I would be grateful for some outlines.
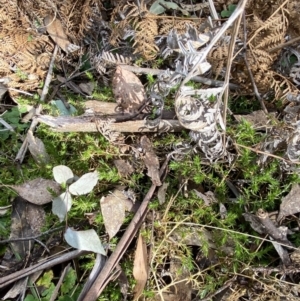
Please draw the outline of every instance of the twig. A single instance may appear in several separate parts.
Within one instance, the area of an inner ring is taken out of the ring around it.
[[[45,235],[51,234],[52,233],[63,229],[65,227],[56,227],[58,228],[51,229],[38,235],[30,237],[14,238],[9,239],[5,240],[0,240],[0,244],[4,244],[13,242],[22,241],[30,240],[34,240]]]
[[[258,150],[247,146],[235,143],[233,144],[236,146],[241,147],[252,151],[257,153],[269,156],[286,162],[292,164],[300,164],[300,162],[294,162],[289,160],[276,155],[273,155],[273,154]]]
[[[292,45],[300,41],[300,36],[298,37],[297,37],[285,43],[283,43],[277,46],[267,50],[266,51],[271,53],[281,49],[288,46]]]
[[[134,66],[126,65],[121,65],[122,68],[129,71],[136,73],[148,74],[153,75],[158,75],[164,72],[165,72],[165,70],[159,69],[143,68]],[[224,83],[223,81],[215,80],[199,76],[196,76],[191,79],[194,81],[199,82],[209,86],[213,86],[220,87],[224,85]],[[235,84],[229,84],[229,88],[233,90],[237,90],[240,89],[240,86]]]
[[[55,301],[56,297],[57,298],[59,290],[68,271],[70,267],[70,262],[64,269],[61,275],[59,280],[56,285],[55,288],[52,293],[49,301]]]
[[[44,102],[49,89],[50,81],[51,83],[53,69],[55,60],[58,51],[58,47],[56,44],[49,67],[42,93],[40,100]],[[28,142],[27,135],[15,159],[16,162],[21,163],[23,162],[26,153],[28,148]],[[29,129],[27,131],[32,133],[32,135],[38,123],[38,119],[34,118]],[[42,110],[42,106],[43,105],[39,104],[36,110],[36,116],[40,114]]]
[[[239,15],[234,24],[234,25],[231,36],[229,48],[228,53],[227,64],[225,78],[222,94],[220,95],[224,94],[223,100],[224,99],[223,120],[226,129],[227,110],[228,106],[229,88],[228,90],[229,84],[230,75],[233,59],[233,55],[237,37],[242,16],[243,16],[244,12]]]
[[[219,17],[217,13],[215,8],[214,3],[212,0],[208,0],[210,12],[212,16],[212,19],[217,20],[219,19]]]
[[[86,254],[89,254],[90,252],[79,250],[75,250],[48,261],[39,263],[19,271],[13,273],[7,276],[0,278],[0,288],[2,288],[20,279],[28,276],[36,272],[53,267],[54,266],[73,259]]]
[[[148,205],[157,187],[155,184],[152,184],[141,205],[119,242],[115,250],[112,254],[108,259],[104,267],[101,272],[96,279],[94,283],[82,301],[95,301],[100,295],[103,290],[111,279],[111,273],[117,265],[126,251],[129,245],[133,239],[145,217],[148,211]],[[160,177],[162,177],[165,171],[171,155],[168,155],[160,170]]]
[[[233,23],[236,19],[238,17],[243,13],[247,0],[241,0],[232,14],[227,21],[223,24],[222,28],[218,31],[209,44],[202,52],[201,54],[202,54],[198,61],[194,66],[193,68],[182,82],[180,86],[178,91],[180,91],[183,86],[192,78],[197,74],[199,73],[198,70],[200,64],[206,61],[206,58],[209,53],[215,45],[224,34],[226,31]]]
[[[247,56],[247,32],[246,25],[245,14],[243,14],[243,24],[244,38],[244,42],[243,51],[244,49],[243,57],[246,67],[248,71],[249,75],[252,85],[254,92],[256,96],[259,101],[263,111],[264,111],[265,114],[268,114],[268,112],[263,101],[263,100],[260,95],[258,90],[254,79],[253,74],[250,67],[248,63]]]
[[[13,88],[11,88],[11,87],[7,89],[10,91],[18,92],[18,93],[30,96],[33,96],[33,94],[25,91]]]

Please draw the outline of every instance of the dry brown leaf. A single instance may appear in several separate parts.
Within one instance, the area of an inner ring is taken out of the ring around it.
[[[140,232],[138,239],[137,247],[136,249],[134,263],[133,271],[133,275],[137,283],[136,284],[134,290],[134,300],[138,299],[142,293],[147,281],[148,275],[147,253],[147,249],[146,244],[143,237]]]
[[[245,115],[234,115],[234,117],[237,121],[241,122],[243,118],[244,119],[250,123],[255,128],[260,128],[265,127],[269,124],[270,118],[265,114],[263,110],[259,110],[257,111],[253,111],[252,113]],[[274,116],[276,115],[272,114],[273,117],[276,117]]]
[[[165,198],[167,189],[169,185],[169,183],[165,182],[160,187],[158,190],[157,196],[160,204],[161,205],[165,203]]]
[[[117,160],[115,160],[113,161],[117,169],[119,174],[123,177],[126,177],[132,174],[134,171],[133,167],[126,161],[121,159]]]
[[[144,158],[143,159],[146,166],[148,170],[148,175],[156,186],[161,186],[162,184],[160,180],[159,172],[159,168],[160,166],[158,158],[153,150],[150,140],[146,136],[142,136],[140,142],[141,145],[143,149],[144,154]]]
[[[109,195],[105,197],[102,197],[100,201],[101,210],[103,217],[105,228],[108,234],[110,239],[115,236],[115,235],[119,230],[125,218],[125,200],[127,200],[127,198],[122,192],[122,191],[115,189],[112,194]]]
[[[20,197],[16,197],[13,202],[13,209],[11,215],[11,229],[10,238],[33,237],[41,233],[41,230],[44,225],[45,219],[45,213],[43,207],[27,202],[26,200]],[[22,257],[26,256],[27,253],[32,249],[34,244],[34,240],[29,240],[25,241],[20,241],[12,242],[11,244],[15,252],[18,253]]]
[[[46,27],[47,31],[55,43],[62,49],[66,52],[68,53],[73,52],[79,49],[80,47],[71,43],[68,39],[68,38],[64,31],[62,24],[57,18],[52,15],[49,15],[44,18],[44,24]]]
[[[95,87],[95,84],[93,82],[90,82],[86,83],[81,83],[78,85],[82,92],[84,92],[86,95],[91,96]]]
[[[27,137],[29,145],[28,146],[30,152],[33,157],[34,160],[39,164],[47,164],[50,160],[50,158],[46,150],[43,141],[38,138],[33,135],[32,131],[28,131]]]
[[[33,237],[40,234],[45,222],[45,213],[42,207],[28,202],[24,199],[20,197],[16,197],[13,202],[12,210],[11,214],[10,239],[25,238]],[[32,240],[17,241],[10,242],[10,248],[6,248],[5,253],[1,261],[1,265],[8,269],[8,270],[13,269],[20,263],[20,258],[25,259],[31,252],[34,246],[35,242],[32,238]],[[25,293],[27,286],[27,281],[17,280],[12,287],[0,300],[17,300],[18,295]],[[18,256],[14,256],[14,254],[18,254]]]
[[[55,193],[55,194],[59,194],[61,190],[61,188],[59,184],[52,180],[49,180],[41,178],[37,178],[37,179],[32,180],[20,185],[6,185],[11,188],[18,193],[21,197],[25,199],[29,202],[38,205],[43,205],[52,201],[53,197],[54,198],[48,190],[49,189]]]
[[[300,185],[296,183],[292,188],[288,195],[283,198],[280,206],[280,210],[277,219],[279,221],[284,217],[290,215],[300,212]]]
[[[133,72],[125,70],[121,66],[117,66],[113,79],[112,83],[114,96],[118,104],[120,105],[124,112],[131,113],[137,112],[141,107],[144,102],[146,95],[143,85],[137,76]]]

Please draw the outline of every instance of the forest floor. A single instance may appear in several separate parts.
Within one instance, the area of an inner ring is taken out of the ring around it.
[[[160,0],[112,1],[96,0],[60,1],[14,0],[0,0],[0,223],[0,300],[52,301],[139,300],[191,301],[207,300],[299,300],[300,254],[299,219],[300,205],[299,148],[300,132],[299,128],[300,42],[300,3],[290,0],[219,0],[193,4],[198,1],[166,1]]]

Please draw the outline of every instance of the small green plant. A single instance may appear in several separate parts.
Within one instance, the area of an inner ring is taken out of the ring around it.
[[[42,276],[36,283],[35,287],[30,288],[32,294],[28,294],[24,300],[27,301],[49,301],[53,294],[55,289],[55,285],[53,272],[54,271],[50,270],[45,272]],[[55,300],[58,301],[75,301],[80,293],[81,286],[75,286],[77,279],[76,273],[73,268],[69,268],[67,273],[60,288],[60,293]],[[36,287],[40,290],[33,289]]]
[[[26,109],[22,107],[14,107],[10,110],[5,112],[1,117],[12,129],[13,131],[10,130],[2,124],[0,122],[0,140],[4,141],[5,140],[6,140],[11,136],[19,133],[23,131],[27,128],[28,128],[28,124],[26,123],[22,123],[21,120],[21,114],[26,112]]]
[[[236,8],[236,5],[232,4],[230,4],[229,3],[228,8],[227,10],[223,10],[221,13],[222,18],[229,18],[232,14]]]
[[[61,195],[52,200],[52,212],[58,216],[61,222],[64,220],[67,213],[71,208],[72,204],[72,195],[78,196],[87,194],[91,192],[98,181],[98,172],[87,173],[78,179],[73,173],[69,167],[62,165],[60,165],[53,168],[53,172],[54,178],[56,182],[62,185],[62,187],[66,189]]]

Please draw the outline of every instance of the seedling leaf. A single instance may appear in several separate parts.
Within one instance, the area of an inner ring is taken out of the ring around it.
[[[69,227],[64,235],[64,236],[67,243],[74,248],[81,250],[91,251],[97,253],[99,253],[106,256],[106,255],[105,251],[97,234],[93,229],[81,231],[77,231],[73,230]]]
[[[73,172],[72,171],[69,167],[62,165],[58,165],[53,168],[53,175],[56,182],[60,184],[66,183],[70,183],[73,180],[74,176]]]
[[[72,198],[70,193],[68,192],[64,192],[59,196],[54,199],[53,198],[52,208],[52,212],[56,215],[57,215],[61,223],[64,220],[67,213],[71,208],[72,204]]]
[[[96,171],[94,172],[85,174],[74,183],[70,185],[69,190],[69,192],[73,195],[83,195],[88,193],[92,191],[95,185],[97,184],[98,180],[98,172]]]

